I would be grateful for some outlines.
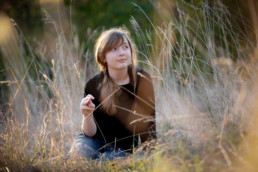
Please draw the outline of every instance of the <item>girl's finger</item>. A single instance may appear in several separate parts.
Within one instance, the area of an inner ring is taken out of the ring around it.
[[[81,110],[94,111],[95,108],[90,107],[86,106],[81,106]]]
[[[92,100],[96,99],[93,97],[95,96],[93,96],[90,94],[89,94],[85,97],[88,97]]]
[[[88,105],[89,107],[94,108],[95,108],[95,104],[93,102],[92,104],[92,100]]]
[[[83,97],[81,104],[85,104],[88,105],[90,101],[96,99],[90,94],[88,94],[84,99]]]
[[[82,99],[82,103],[83,102],[90,100],[90,98],[88,97],[86,97]]]
[[[82,105],[86,105],[91,101],[88,99],[82,99],[81,103]]]
[[[84,99],[83,97],[83,101],[92,100],[96,99],[91,95],[89,93]]]

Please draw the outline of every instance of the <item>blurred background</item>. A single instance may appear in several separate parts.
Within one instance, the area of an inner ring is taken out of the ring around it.
[[[206,171],[212,168],[228,171],[243,170],[254,171],[258,168],[257,164],[258,160],[257,114],[258,66],[258,4],[256,0],[100,0],[0,0],[0,145],[0,170],[28,170],[36,164],[57,156],[64,155],[68,152],[74,137],[80,130],[81,117],[78,105],[83,95],[83,87],[89,78],[98,72],[93,53],[93,48],[97,37],[103,30],[114,27],[126,27],[129,31],[138,48],[139,65],[147,70],[152,76],[155,89],[157,117],[157,127],[159,139],[154,156],[144,154],[145,160],[140,158],[137,167],[133,158],[117,168],[128,168],[132,170],[159,170],[168,171],[172,169],[200,171]],[[61,161],[58,168],[67,170]],[[93,170],[104,166],[93,165]],[[164,167],[162,162],[169,162]],[[73,163],[71,167],[79,168]],[[116,170],[112,165],[111,170]],[[83,165],[78,169],[84,169]]]
[[[155,26],[165,26],[166,22],[173,18],[180,19],[181,12],[176,9],[176,5],[182,6],[190,15],[196,12],[184,3],[191,3],[193,6],[200,7],[205,3],[211,6],[215,6],[218,2],[222,4],[228,12],[234,18],[228,18],[228,20],[232,19],[230,28],[233,32],[240,33],[244,36],[248,37],[250,41],[255,41],[255,36],[249,27],[252,27],[252,21],[247,1],[241,0],[234,0],[222,1],[218,0],[210,1],[195,0],[175,1],[171,0],[167,1],[163,0],[124,0],[126,1],[115,0],[111,2],[107,0],[78,0],[74,1],[70,0],[36,0],[32,1],[26,0],[1,0],[0,5],[0,41],[3,43],[10,39],[14,29],[18,29],[19,34],[21,34],[31,47],[35,54],[35,48],[45,46],[47,50],[55,44],[55,40],[57,36],[57,32],[61,31],[65,35],[66,39],[78,39],[80,45],[83,43],[83,52],[87,51],[92,52],[95,39],[98,34],[105,29],[113,27],[127,27],[131,33],[141,53],[148,42],[143,42],[136,32],[140,29],[146,38],[149,34],[153,38],[153,31]],[[3,49],[0,50],[0,64],[1,70],[0,75],[1,81],[6,80],[7,72],[4,60],[3,55]],[[1,83],[0,87],[1,93],[1,106],[7,102],[7,91],[6,83]],[[134,21],[138,22],[138,26],[134,25]],[[191,25],[190,20],[189,25],[194,28],[195,24]],[[48,23],[55,22],[55,26]],[[50,56],[48,51],[45,56]],[[219,32],[219,28],[214,30]],[[150,58],[150,53],[146,55]],[[201,24],[206,25],[203,21]],[[48,15],[51,19],[47,19]]]

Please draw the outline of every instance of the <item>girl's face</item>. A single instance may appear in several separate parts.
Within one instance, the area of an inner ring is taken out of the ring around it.
[[[106,53],[105,57],[105,61],[107,64],[108,70],[121,70],[127,68],[131,63],[131,53],[130,46],[126,38],[125,38],[120,41],[123,41],[121,45],[120,43],[119,45],[114,47]]]

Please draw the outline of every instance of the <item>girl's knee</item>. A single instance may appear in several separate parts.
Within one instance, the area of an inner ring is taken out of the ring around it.
[[[77,136],[71,148],[69,153],[69,157],[81,158],[85,158],[96,159],[98,154],[98,151],[101,146],[100,142],[98,140],[91,138],[86,137],[82,134],[81,134]]]
[[[85,144],[82,144],[74,143],[69,153],[70,157],[73,157],[77,159],[80,158],[84,158],[95,159],[98,153],[97,150],[92,149],[92,148]]]

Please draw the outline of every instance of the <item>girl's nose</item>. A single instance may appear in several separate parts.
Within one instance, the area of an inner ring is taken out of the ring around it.
[[[119,55],[124,55],[124,51],[121,46],[119,49]]]

